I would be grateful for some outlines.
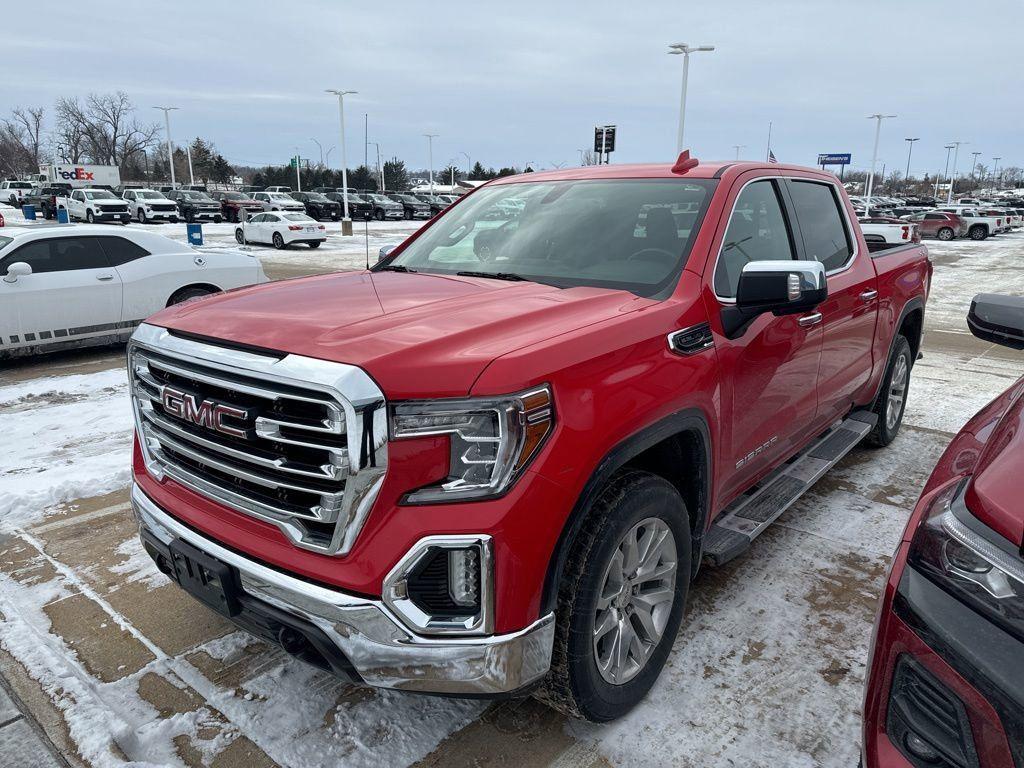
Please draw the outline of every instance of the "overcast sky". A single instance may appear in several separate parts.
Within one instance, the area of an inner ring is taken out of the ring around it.
[[[854,168],[869,166],[875,123],[864,118],[875,111],[899,116],[884,122],[879,157],[889,168],[906,166],[906,137],[918,137],[911,169],[915,175],[943,169],[948,141],[961,139],[960,169],[968,169],[973,150],[987,166],[1000,154],[1000,166],[1024,165],[1022,85],[1024,4],[1018,0],[755,1],[513,2],[330,2],[319,0],[147,3],[58,1],[45,19],[40,4],[5,2],[0,18],[0,113],[16,105],[50,105],[57,96],[124,89],[147,119],[163,119],[149,106],[167,103],[181,108],[172,114],[172,135],[177,143],[198,135],[211,139],[231,162],[250,165],[286,162],[297,146],[304,156],[319,159],[318,139],[335,167],[340,162],[337,102],[322,89],[336,87],[360,91],[346,100],[349,166],[363,161],[364,114],[369,114],[369,140],[414,168],[427,166],[427,133],[435,133],[434,166],[468,156],[489,166],[577,164],[578,149],[591,145],[594,124],[613,123],[619,127],[615,162],[673,160],[682,57],[665,55],[669,43],[714,44],[717,50],[692,56],[685,143],[701,159],[731,159],[740,143],[742,157],[764,159],[769,120],[774,123],[772,148],[780,161],[813,164],[818,152],[852,152]]]

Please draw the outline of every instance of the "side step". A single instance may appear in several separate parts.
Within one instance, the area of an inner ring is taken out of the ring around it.
[[[793,458],[724,510],[712,525],[704,539],[703,556],[709,565],[721,565],[735,558],[747,550],[755,538],[759,535],[833,466],[868,435],[877,422],[877,414],[867,411],[856,411],[809,445],[807,449]]]

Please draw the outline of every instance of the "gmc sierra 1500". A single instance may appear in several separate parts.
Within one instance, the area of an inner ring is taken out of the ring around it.
[[[597,166],[497,179],[468,194],[366,271],[318,276],[221,294],[160,312],[138,329],[128,350],[137,432],[132,496],[144,544],[163,572],[209,606],[299,658],[358,682],[411,691],[490,697],[532,691],[566,712],[599,721],[619,717],[648,692],[670,652],[698,566],[731,560],[862,439],[885,446],[900,428],[910,374],[920,343],[932,266],[919,243],[869,253],[848,199],[835,176],[803,167],[743,162],[704,165],[684,152],[674,164]]]

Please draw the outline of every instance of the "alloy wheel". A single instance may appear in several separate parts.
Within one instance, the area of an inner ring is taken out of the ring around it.
[[[889,430],[894,429],[902,413],[907,386],[909,366],[905,355],[900,355],[895,362],[890,384],[890,390],[886,412],[886,425]]]
[[[663,520],[651,517],[636,524],[628,531],[618,545],[605,571],[594,617],[593,651],[598,670],[605,680],[614,685],[621,685],[633,679],[643,668],[662,638],[673,607],[678,560],[674,535]]]

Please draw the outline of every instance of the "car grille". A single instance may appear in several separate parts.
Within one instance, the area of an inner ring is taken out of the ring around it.
[[[172,212],[176,211],[176,206],[172,204],[171,205],[165,204],[154,204],[149,207],[155,212]]]
[[[349,552],[376,496],[386,468],[386,408],[382,393],[361,368],[292,355],[277,356],[237,350],[179,337],[166,330],[144,324],[135,332],[128,356],[136,425],[149,471],[159,478],[165,475],[214,501],[275,525],[298,547],[339,556]]]
[[[101,213],[108,214],[113,214],[128,213],[127,205],[109,205],[107,206],[103,206],[100,210]]]

